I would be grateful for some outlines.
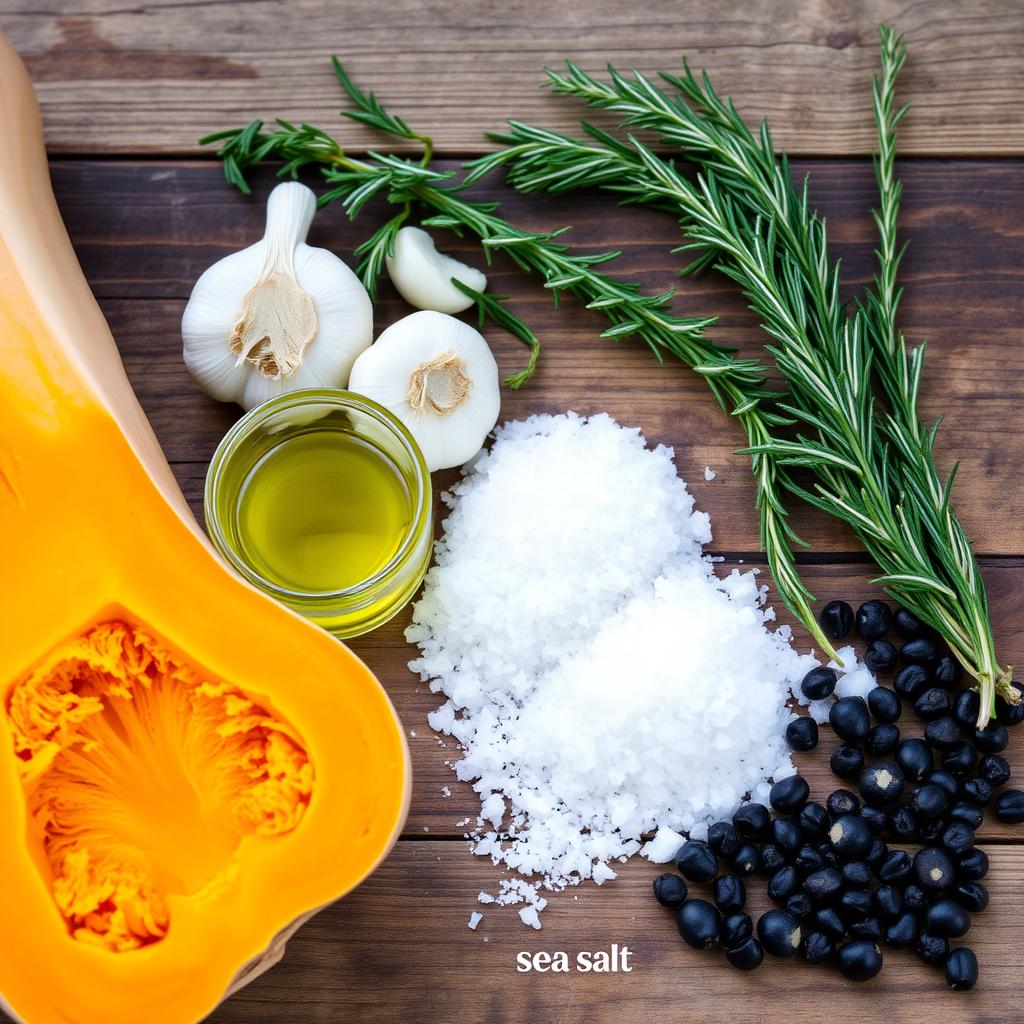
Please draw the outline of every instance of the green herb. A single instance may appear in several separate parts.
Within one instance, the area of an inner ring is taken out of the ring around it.
[[[786,382],[789,394],[775,408],[798,424],[792,436],[764,426],[770,438],[747,449],[752,455],[814,470],[815,484],[809,489],[780,474],[777,483],[850,525],[884,572],[879,580],[891,595],[940,632],[977,683],[982,696],[981,725],[993,712],[996,692],[1015,702],[1009,670],[1000,668],[995,656],[984,587],[968,542],[950,507],[951,479],[941,482],[932,457],[936,428],[921,427],[916,408],[924,350],[908,350],[894,323],[900,294],[895,282],[901,255],[894,238],[900,191],[893,172],[895,127],[905,111],[893,112],[894,82],[905,56],[900,37],[882,28],[882,74],[875,80],[875,107],[880,149],[876,164],[881,200],[876,217],[880,233],[879,268],[874,291],[849,316],[838,301],[839,268],[829,260],[825,224],[809,206],[807,182],[796,191],[784,156],[777,159],[767,125],[751,134],[730,102],[719,99],[705,74],[699,83],[687,66],[682,76],[661,76],[681,95],[672,95],[640,74],[628,78],[609,68],[609,83],[601,83],[570,63],[565,74],[548,73],[555,90],[624,115],[625,140],[583,122],[584,138],[575,138],[516,122],[497,137],[507,147],[472,164],[472,180],[502,164],[509,167],[509,181],[522,191],[558,191],[595,186],[617,192],[624,201],[674,209],[689,240],[682,248],[702,251],[693,268],[712,264],[738,282],[772,340],[767,347]],[[634,129],[653,130],[701,168],[695,185],[629,133]],[[879,380],[889,405],[888,412],[876,411],[873,384]]]
[[[226,180],[248,194],[247,170],[266,159],[281,159],[280,176],[294,176],[307,165],[318,165],[332,189],[320,197],[321,205],[338,200],[352,218],[372,195],[380,195],[403,209],[359,248],[361,278],[371,289],[397,230],[415,200],[435,212],[423,225],[476,234],[488,255],[493,248],[506,252],[522,269],[541,274],[557,305],[560,291],[569,291],[590,308],[600,310],[611,325],[600,337],[615,338],[634,335],[646,343],[660,362],[668,352],[705,378],[719,404],[739,421],[754,449],[769,443],[773,430],[790,422],[786,416],[762,406],[777,395],[766,388],[758,360],[736,358],[730,349],[710,342],[702,332],[712,319],[681,317],[671,311],[672,292],[657,296],[642,295],[638,284],[615,278],[594,269],[619,255],[613,252],[587,255],[575,254],[556,240],[563,232],[539,233],[522,231],[496,215],[496,204],[468,202],[457,194],[470,183],[450,184],[451,175],[396,157],[370,153],[367,160],[351,159],[331,135],[319,128],[279,120],[265,133],[262,122],[205,137],[200,144],[219,143]],[[792,546],[804,543],[793,531],[780,496],[788,473],[773,458],[755,451],[752,458],[762,540],[780,595],[831,658],[838,656],[814,619],[810,606],[813,599],[797,572]],[[360,120],[390,134],[410,138],[408,127],[385,113],[376,100],[356,89],[342,70],[343,83],[363,115]],[[486,313],[531,346],[528,367],[507,379],[513,387],[520,387],[533,371],[540,351],[536,337],[524,323],[516,330],[495,296]]]

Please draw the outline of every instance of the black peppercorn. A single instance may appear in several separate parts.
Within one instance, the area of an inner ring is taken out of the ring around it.
[[[989,894],[987,889],[980,881],[965,881],[959,883],[952,892],[952,897],[971,913],[978,913],[985,910],[989,902]]]
[[[896,761],[902,770],[906,779],[913,782],[921,781],[932,771],[934,760],[932,752],[928,745],[924,740],[914,737],[902,741],[896,749]]]
[[[905,879],[911,874],[912,864],[909,854],[902,850],[894,850],[889,852],[879,869],[878,874],[882,882],[892,884],[897,883]]]
[[[834,940],[842,939],[847,929],[845,924],[835,909],[831,907],[826,907],[816,911],[812,919],[815,929],[822,932]]]
[[[679,933],[686,943],[696,949],[708,949],[716,947],[719,943],[719,934],[722,922],[718,910],[710,903],[702,899],[690,899],[679,909],[676,920]]]
[[[900,806],[893,809],[888,815],[887,829],[892,838],[899,842],[910,842],[917,837],[917,818],[911,807],[905,806]]]
[[[979,881],[987,875],[989,868],[989,858],[983,850],[973,848],[960,856],[956,864],[957,876],[966,881]]]
[[[788,863],[788,858],[782,849],[772,842],[764,842],[760,849],[760,870],[769,877]]]
[[[730,861],[733,871],[742,877],[747,877],[755,873],[760,868],[761,858],[758,848],[752,843],[743,842]]]
[[[834,944],[828,936],[821,932],[816,931],[808,934],[803,944],[803,950],[804,956],[808,963],[815,964],[821,964],[830,959],[834,953]]]
[[[757,932],[760,941],[766,951],[777,957],[788,958],[797,954],[801,939],[801,928],[799,920],[784,910],[770,910],[763,914],[757,922]]]
[[[972,770],[977,760],[977,754],[974,746],[968,740],[961,740],[953,745],[949,750],[944,752],[942,758],[943,767],[955,773],[962,773]]]
[[[973,729],[976,725],[980,710],[980,698],[978,692],[971,690],[963,690],[957,694],[953,704],[953,715],[960,724]]]
[[[688,891],[685,881],[677,875],[672,873],[664,873],[655,878],[653,882],[653,889],[656,900],[664,907],[676,908],[687,899]]]
[[[870,718],[866,702],[861,696],[841,697],[832,705],[829,712],[829,723],[836,735],[848,743],[860,743],[865,740],[870,729]]]
[[[986,754],[978,760],[978,772],[980,777],[985,779],[994,789],[1006,784],[1010,780],[1011,773],[1008,762],[1002,757],[997,754]]]
[[[959,783],[956,777],[949,771],[942,769],[937,769],[929,774],[927,782],[938,785],[943,788],[951,799],[956,797],[959,792]]]
[[[952,899],[945,898],[936,901],[928,908],[925,918],[926,928],[929,934],[951,938],[957,938],[966,934],[970,927],[970,918],[966,910]]]
[[[822,700],[831,696],[834,691],[838,677],[837,673],[834,669],[827,667],[816,667],[808,672],[804,677],[801,683],[801,689],[804,695],[810,700]]]
[[[860,807],[860,801],[856,795],[849,790],[840,788],[830,793],[826,800],[826,807],[833,820],[845,814],[856,814]]]
[[[921,620],[911,612],[903,608],[898,608],[893,617],[893,623],[895,630],[899,636],[905,639],[913,639],[924,634],[925,627]]]
[[[853,860],[861,858],[868,852],[873,838],[869,829],[860,817],[849,813],[838,818],[829,830],[829,840],[833,849],[842,860]]]
[[[927,907],[929,900],[928,894],[920,887],[913,883],[908,883],[903,890],[903,898],[905,908],[915,913],[919,913]]]
[[[844,883],[842,877],[838,871],[833,868],[824,868],[810,874],[804,879],[803,886],[804,891],[814,900],[819,903],[827,903],[837,898],[842,892]]]
[[[883,600],[871,600],[863,604],[858,608],[855,618],[857,629],[861,637],[867,640],[877,640],[885,636],[889,630],[892,623],[892,614],[890,608]]]
[[[974,846],[975,838],[975,831],[963,822],[955,821],[942,833],[942,846],[950,853],[956,856],[962,855]]]
[[[735,948],[753,936],[753,923],[751,918],[747,913],[738,912],[730,914],[723,919],[720,931],[720,938],[723,945],[728,949]]]
[[[922,932],[919,936],[917,946],[917,953],[921,960],[930,966],[943,967],[949,954],[949,941],[945,937]]]
[[[742,881],[736,874],[730,873],[719,876],[715,879],[712,890],[714,902],[724,915],[742,910],[746,901],[746,890]]]
[[[708,830],[707,843],[717,855],[727,859],[731,858],[740,847],[741,841],[739,833],[733,824],[723,821],[712,823]]]
[[[770,825],[771,817],[769,809],[760,803],[750,802],[740,806],[733,818],[733,824],[743,839],[754,839],[763,837]]]
[[[949,802],[949,795],[944,788],[933,783],[927,782],[915,789],[912,795],[912,806],[918,818],[931,819],[936,818],[946,810]]]
[[[943,655],[936,663],[933,669],[933,676],[937,684],[948,689],[958,685],[963,675],[963,669],[959,662],[950,655]]]
[[[887,927],[885,934],[886,941],[889,945],[897,947],[907,947],[912,945],[918,940],[919,926],[916,916],[911,911],[904,911],[894,922]]]
[[[843,744],[835,748],[830,759],[830,768],[835,775],[841,778],[850,779],[858,777],[863,767],[864,759],[863,753],[855,746]]]
[[[978,962],[975,953],[968,947],[960,947],[951,951],[945,963],[945,978],[950,988],[957,991],[967,991],[973,989],[978,979]]]
[[[980,806],[966,801],[958,801],[949,811],[946,816],[949,823],[956,821],[961,822],[976,830],[981,825],[983,818],[983,812]]]
[[[882,968],[883,960],[881,952],[877,944],[869,939],[857,939],[847,943],[838,950],[837,960],[840,971],[849,981],[866,981],[876,976]]]
[[[859,814],[868,826],[872,833],[877,834],[883,831],[886,826],[886,813],[884,808],[870,805],[866,805],[860,808]]]
[[[877,686],[868,693],[867,701],[870,712],[878,722],[889,724],[896,722],[901,717],[902,707],[901,697],[894,691],[882,686]]]
[[[913,860],[913,868],[919,884],[924,890],[935,892],[946,888],[954,882],[954,868],[947,855],[941,850],[930,848],[923,848],[916,853]]]
[[[997,800],[995,807],[995,815],[998,821],[1009,824],[1018,824],[1024,821],[1024,791],[1013,789],[1002,791]]]
[[[895,676],[893,682],[894,690],[903,697],[913,699],[928,687],[930,679],[929,674],[926,668],[920,665],[913,664],[903,667]]]
[[[924,637],[919,637],[905,643],[899,651],[902,664],[909,665],[933,666],[938,657],[938,653],[932,641]]]
[[[990,721],[983,729],[976,730],[974,734],[974,744],[978,751],[985,754],[999,753],[1006,748],[1009,738],[1006,727],[999,723]]]
[[[950,751],[957,746],[961,738],[961,727],[955,718],[950,715],[944,715],[927,722],[925,730],[925,739],[932,746],[942,751]]]
[[[927,720],[939,717],[948,713],[950,709],[949,697],[946,691],[938,687],[929,687],[921,692],[915,699],[915,713],[921,718]]]
[[[760,966],[763,961],[764,953],[760,942],[753,938],[749,938],[737,947],[726,949],[726,959],[730,965],[741,970],[753,970]]]
[[[780,814],[790,814],[798,812],[809,797],[809,787],[805,779],[798,775],[794,775],[781,780],[773,784],[770,790],[769,801],[773,809]]]
[[[688,880],[692,882],[709,882],[717,875],[718,865],[717,856],[706,842],[699,840],[688,840],[680,849],[676,857],[676,866],[680,873]]]
[[[893,803],[902,796],[905,785],[904,773],[897,763],[886,761],[878,761],[868,765],[861,774],[859,782],[859,789],[866,802],[876,805],[885,805]]]
[[[799,816],[800,827],[804,835],[810,839],[820,839],[825,837],[829,823],[828,813],[825,807],[815,802],[808,802],[801,809]]]
[[[815,748],[819,741],[819,729],[815,720],[806,716],[801,716],[792,720],[788,725],[786,731],[786,740],[791,749],[798,751],[809,751]]]
[[[788,818],[776,818],[772,823],[770,833],[772,842],[781,849],[788,859],[793,859],[802,844],[803,838],[800,828],[796,820]]]
[[[970,801],[980,806],[985,806],[991,801],[993,794],[992,787],[984,778],[976,777],[965,781],[963,787],[963,794]]]
[[[887,640],[878,639],[871,642],[866,649],[863,656],[863,662],[871,672],[876,673],[889,671],[895,666],[897,659],[897,651],[895,645]]]
[[[874,756],[883,756],[892,752],[901,740],[901,734],[899,728],[893,724],[882,723],[872,727],[868,735],[865,746],[868,752]]]
[[[902,894],[898,887],[884,883],[878,887],[873,894],[873,907],[878,917],[884,921],[893,921],[904,911],[904,902]]]
[[[844,601],[836,600],[828,603],[822,610],[819,620],[823,630],[831,640],[841,640],[847,636],[854,623],[854,613],[852,607]]]

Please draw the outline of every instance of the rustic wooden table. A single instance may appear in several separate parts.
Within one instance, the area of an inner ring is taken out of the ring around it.
[[[673,68],[685,52],[753,119],[765,114],[824,213],[852,295],[873,272],[870,77],[876,63],[875,24],[885,19],[905,33],[910,55],[900,94],[914,105],[901,133],[899,172],[906,184],[901,231],[909,240],[902,321],[910,337],[930,339],[923,415],[942,416],[941,461],[962,460],[956,502],[984,566],[1002,660],[1024,663],[1024,522],[1019,475],[1024,424],[1024,189],[1024,5],[1018,0],[899,2],[895,0],[751,0],[551,3],[394,0],[388,7],[334,0],[116,3],[0,0],[0,27],[25,57],[41,97],[57,197],[87,275],[111,325],[134,385],[197,516],[208,458],[238,411],[207,400],[183,370],[178,321],[192,283],[208,263],[258,237],[271,173],[260,176],[257,201],[247,203],[223,183],[218,165],[195,144],[203,133],[277,114],[334,127],[357,149],[381,141],[335,117],[341,103],[326,57],[333,51],[407,121],[434,135],[444,162],[486,150],[483,132],[513,115],[568,129],[579,111],[535,89],[543,66],[568,56],[595,70],[608,61],[644,69]],[[470,855],[455,823],[479,806],[446,765],[457,750],[440,744],[424,720],[436,699],[408,670],[403,618],[352,645],[384,682],[409,732],[415,776],[412,810],[402,839],[385,864],[354,894],[318,915],[293,938],[282,963],[219,1008],[211,1019],[221,1024],[343,1022],[587,1022],[896,1020],[1018,1021],[1024,833],[987,822],[981,835],[992,860],[992,905],[970,934],[982,966],[982,982],[972,995],[948,994],[938,974],[896,951],[878,980],[859,987],[797,963],[774,964],[748,977],[684,946],[649,894],[655,867],[638,859],[602,889],[590,884],[551,900],[541,932],[524,929],[514,911],[488,910],[475,933],[466,927],[478,890],[496,885],[497,869]],[[539,332],[546,346],[538,376],[524,391],[504,394],[504,418],[544,411],[606,412],[676,449],[679,470],[713,520],[715,550],[729,566],[760,561],[748,460],[731,453],[744,439],[695,377],[676,365],[660,366],[636,345],[599,341],[599,320],[579,307],[554,311],[538,285],[499,259],[490,281]],[[674,280],[676,228],[668,216],[614,209],[601,197],[525,202],[493,180],[479,191],[502,202],[513,219],[539,228],[571,223],[576,242],[623,250],[622,267],[658,291]],[[816,595],[856,601],[871,593],[872,568],[851,535],[816,516],[799,514],[797,525],[814,546],[800,558]],[[746,347],[759,344],[758,327],[726,281],[712,275],[685,285],[679,306],[721,317],[714,336]],[[614,975],[517,974],[517,951],[607,949],[613,942],[630,946],[634,970]],[[380,219],[376,209],[352,225],[333,210],[318,217],[312,241],[348,255]],[[503,371],[521,365],[521,347],[497,330],[489,333]],[[832,787],[823,754],[800,759],[819,798]],[[377,316],[380,328],[408,311],[386,283]],[[1017,735],[1008,755],[1024,771],[1024,739]]]

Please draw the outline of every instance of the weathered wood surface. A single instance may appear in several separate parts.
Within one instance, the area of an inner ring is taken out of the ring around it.
[[[420,130],[433,134],[445,152],[478,150],[485,134],[512,115],[570,129],[580,113],[574,105],[537,90],[543,68],[569,58],[598,71],[609,61],[648,72],[677,69],[682,55],[711,72],[719,92],[732,96],[750,120],[768,115],[778,143],[794,153],[863,155],[873,146],[869,89],[876,62],[876,25],[887,20],[905,34],[912,50],[902,90],[915,101],[901,138],[903,152],[919,154],[1019,154],[1024,152],[1024,15],[1019,0],[927,0],[867,0],[853,4],[837,0],[656,0],[636,6],[608,0],[553,4],[544,0],[497,2],[395,0],[385,8],[358,0],[263,2],[156,2],[145,3],[2,0],[0,28],[26,57],[42,99],[49,143],[54,151],[73,153],[194,153],[198,137],[260,116],[332,123],[341,102],[327,56],[337,52],[356,77]],[[357,147],[370,144],[371,136],[353,129],[347,134]]]
[[[582,4],[399,2],[385,9],[359,3],[155,1],[145,4],[0,1],[0,28],[28,58],[43,105],[59,202],[87,274],[107,315],[134,385],[197,514],[208,456],[239,411],[207,400],[182,369],[178,320],[193,280],[215,258],[251,242],[261,230],[262,209],[226,189],[214,164],[183,160],[204,132],[276,113],[331,125],[341,104],[325,56],[338,51],[356,76],[451,154],[483,150],[483,132],[511,114],[569,128],[578,109],[535,89],[541,66],[569,55],[595,70],[609,59],[624,67],[672,67],[684,51],[752,118],[768,114],[778,142],[797,154],[863,156],[872,146],[868,84],[876,63],[875,24],[886,18],[906,33],[911,52],[902,94],[915,103],[901,138],[902,153],[973,159],[906,161],[903,233],[912,243],[904,268],[903,324],[910,336],[930,338],[923,413],[944,416],[941,460],[962,459],[956,503],[982,558],[1002,659],[1024,665],[1024,522],[1020,516],[1024,378],[1019,325],[1024,319],[1024,194],[1020,187],[1024,151],[1024,5],[1018,0],[842,3],[838,0],[700,3],[663,0],[627,8],[602,0]],[[792,963],[745,976],[680,944],[671,920],[648,895],[656,867],[636,859],[603,888],[588,885],[553,898],[540,933],[525,929],[512,909],[488,909],[476,933],[466,927],[478,890],[495,888],[500,871],[467,851],[454,824],[478,807],[444,762],[457,757],[425,724],[438,699],[407,670],[406,614],[352,646],[381,677],[409,730],[415,777],[412,811],[404,837],[386,863],[358,890],[308,923],[290,943],[284,962],[221,1007],[211,1019],[219,1024],[315,1024],[458,1021],[503,1024],[856,1020],[1024,1022],[1018,995],[1024,849],[1015,830],[986,823],[993,900],[968,939],[982,960],[983,982],[970,997],[944,994],[941,977],[904,953],[889,953],[882,977],[861,988]],[[751,486],[740,434],[685,368],[659,365],[636,344],[598,342],[595,316],[569,304],[556,313],[540,290],[499,258],[490,280],[540,333],[546,349],[536,380],[519,394],[505,393],[504,416],[563,410],[606,411],[676,449],[680,471],[714,521],[714,549],[728,555],[721,572],[758,561]],[[613,210],[605,199],[523,200],[494,182],[480,189],[525,225],[575,224],[573,238],[588,248],[622,248],[622,270],[658,290],[674,281],[676,228],[663,214]],[[811,172],[813,200],[825,213],[851,296],[872,274],[872,174],[868,160],[797,160],[797,173]],[[822,599],[868,597],[872,572],[850,534],[800,512],[794,520],[813,546],[803,559],[812,588]],[[614,941],[635,950],[632,974],[518,975],[517,951],[607,949]],[[714,336],[752,350],[760,341],[757,326],[729,285],[710,275],[684,285],[679,307],[721,315]],[[332,212],[319,216],[312,240],[348,256],[381,215],[374,209],[353,226]],[[824,762],[832,743],[825,729],[822,750],[800,760],[819,799],[836,785]],[[515,341],[492,329],[489,333],[503,371],[520,366],[524,353]],[[377,327],[408,312],[385,281]],[[381,141],[346,123],[342,137],[356,148]],[[1006,756],[1024,772],[1024,735],[1016,735]],[[766,906],[759,882],[749,887],[754,908]],[[272,182],[267,173],[258,179],[260,198]],[[476,259],[465,242],[451,250]]]
[[[814,967],[795,961],[775,961],[750,975],[729,968],[720,952],[694,952],[678,938],[672,916],[654,903],[649,890],[657,868],[636,859],[600,889],[590,885],[555,896],[544,913],[541,932],[524,929],[513,908],[493,909],[475,903],[477,891],[495,885],[496,870],[455,843],[404,842],[359,890],[313,919],[291,940],[282,963],[221,1007],[210,1019],[211,1024],[357,1024],[390,1024],[397,1021],[436,1024],[706,1024],[808,1024],[894,1021],[902,1024],[1020,1024],[1018,953],[1024,904],[1018,879],[1024,869],[1024,847],[989,847],[991,907],[977,918],[968,938],[982,965],[982,979],[973,994],[946,992],[941,972],[925,966],[908,950],[884,950],[885,968],[876,980],[862,985],[844,981],[833,968]],[[573,960],[578,951],[609,949],[614,942],[631,948],[633,972],[612,974],[517,974],[516,952],[565,950]],[[749,886],[751,905],[759,911],[770,906],[759,883]],[[474,908],[485,913],[475,933],[466,926]]]
[[[901,169],[905,182],[904,234],[910,241],[902,279],[907,289],[900,314],[909,338],[929,338],[922,411],[926,418],[945,416],[939,444],[943,465],[961,459],[956,505],[981,554],[1024,554],[1024,518],[1017,514],[1020,497],[1020,453],[1024,445],[1024,352],[1019,329],[1024,319],[1024,162],[1014,161],[908,161]],[[180,357],[179,318],[193,282],[210,262],[259,238],[270,172],[259,176],[256,200],[247,201],[227,186],[213,164],[55,161],[52,170],[59,201],[87,274],[111,322],[137,391],[191,500],[199,500],[207,460],[238,410],[209,401],[187,375]],[[504,392],[503,416],[517,417],[543,410],[608,411],[622,422],[641,426],[652,442],[675,445],[681,473],[714,517],[715,549],[751,553],[759,547],[748,459],[730,454],[745,443],[741,430],[719,410],[703,382],[682,365],[659,365],[640,343],[600,341],[601,318],[569,301],[555,311],[547,293],[506,260],[498,257],[490,280],[494,292],[515,296],[513,306],[535,329],[545,345],[538,374],[520,393]],[[572,223],[571,238],[586,250],[622,249],[621,272],[656,292],[676,284],[678,228],[667,214],[630,209],[610,218],[606,196],[571,196],[551,202],[520,196],[497,181],[479,189],[481,197],[500,199],[510,219],[531,229]],[[850,296],[858,293],[873,272],[873,173],[866,161],[799,161],[794,171],[811,174],[813,199],[827,216],[836,257],[841,258]],[[712,336],[755,353],[764,336],[736,290],[718,274],[682,282],[678,308],[701,315],[720,315]],[[377,205],[353,224],[334,208],[319,214],[310,240],[348,257],[384,214]],[[818,554],[856,550],[853,536],[823,516],[797,512],[793,521]],[[516,340],[493,328],[488,330],[503,371],[521,366],[525,351]],[[407,313],[408,309],[385,279],[377,312],[378,329]],[[479,248],[454,239],[451,250],[481,264]],[[705,464],[719,474],[710,484],[702,479]]]

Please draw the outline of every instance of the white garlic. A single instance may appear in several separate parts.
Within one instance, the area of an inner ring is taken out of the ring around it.
[[[473,299],[450,283],[453,277],[478,292],[486,290],[487,280],[482,272],[436,250],[433,238],[421,228],[408,226],[400,229],[395,238],[394,253],[385,258],[388,273],[397,290],[409,304],[423,310],[432,310],[444,313],[455,313],[468,309],[473,303]]]
[[[211,265],[196,282],[182,318],[183,353],[187,368],[200,385],[216,400],[240,403],[246,410],[275,395],[307,387],[345,387],[355,359],[372,341],[372,303],[357,276],[333,253],[304,243],[316,209],[315,194],[297,181],[279,184],[268,198],[265,234],[262,240]]]
[[[478,453],[497,420],[500,407],[500,385],[497,365],[485,339],[478,331],[456,318],[434,311],[418,311],[391,325],[356,361],[350,377],[350,389],[372,399],[389,409],[406,425],[420,445],[430,472],[462,465]]]

